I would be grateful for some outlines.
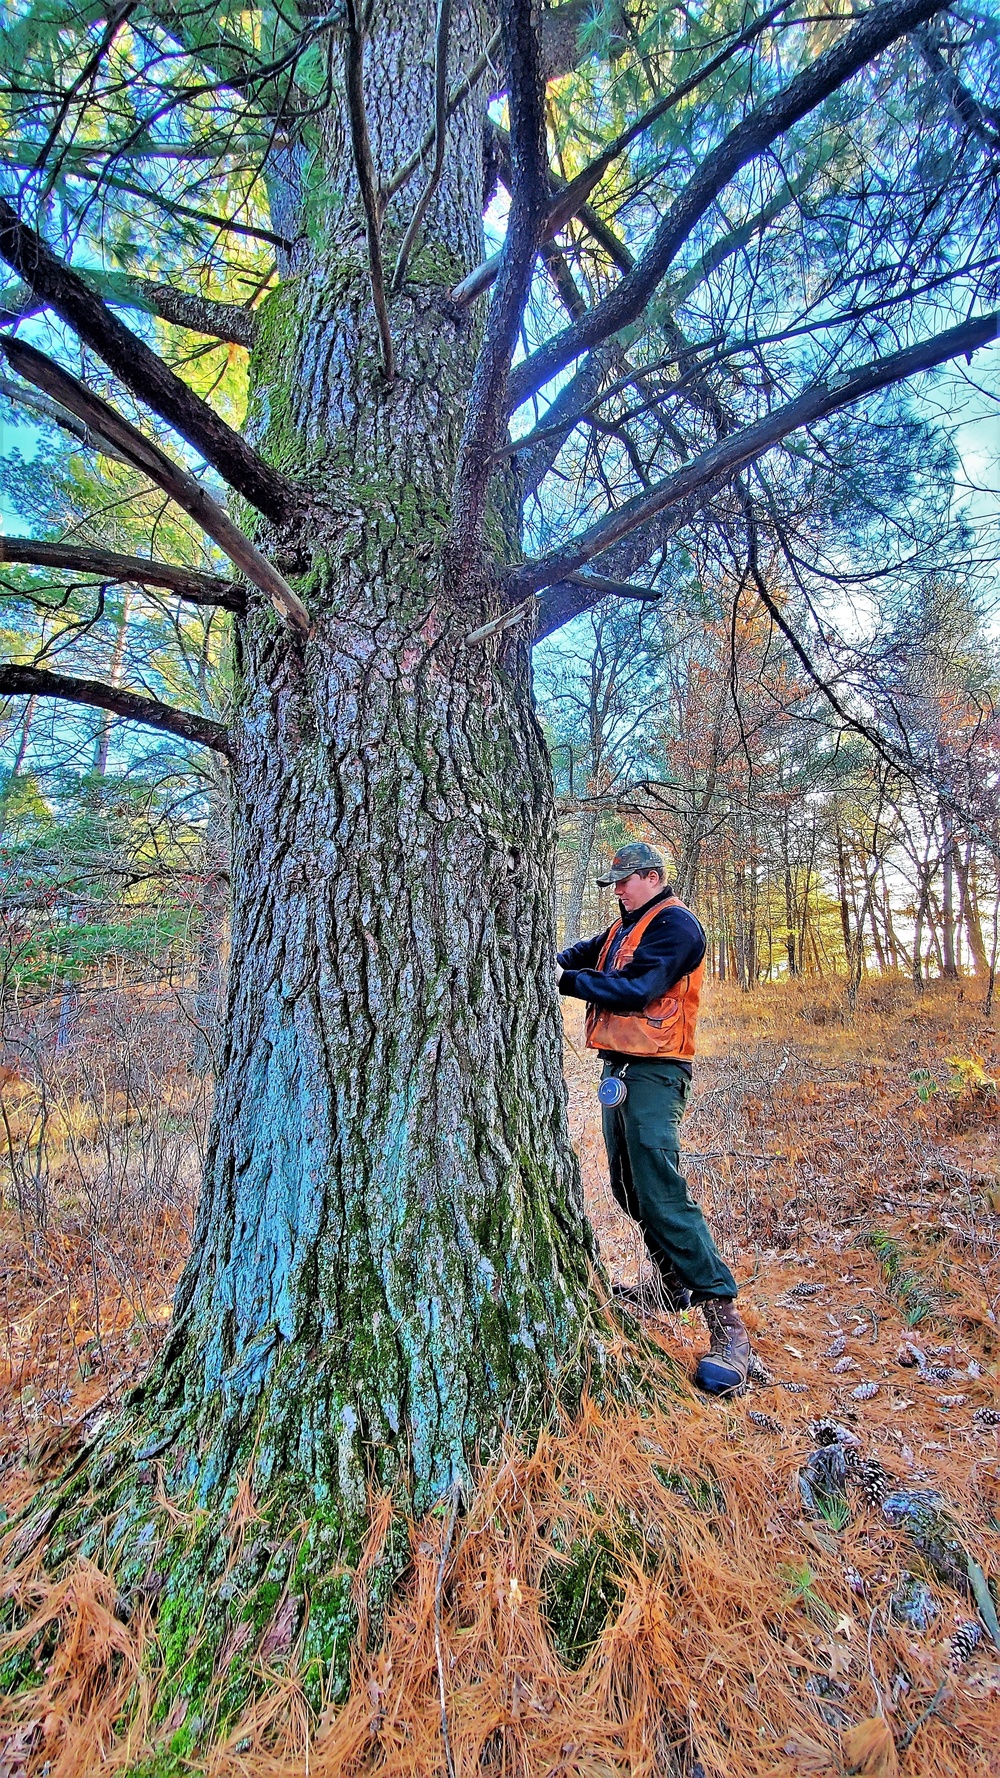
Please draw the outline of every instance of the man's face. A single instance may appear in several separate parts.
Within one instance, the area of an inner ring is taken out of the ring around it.
[[[635,911],[643,906],[661,891],[662,885],[658,873],[654,871],[648,872],[635,872],[615,884],[615,893],[624,911],[629,912]]]

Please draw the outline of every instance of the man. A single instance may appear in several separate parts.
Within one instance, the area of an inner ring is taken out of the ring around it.
[[[692,1201],[679,1168],[679,1127],[690,1091],[697,1014],[706,943],[701,925],[668,887],[662,854],[640,841],[619,849],[599,886],[615,885],[621,916],[604,934],[582,941],[559,954],[556,973],[560,992],[587,1002],[587,1044],[604,1058],[603,1081],[615,1076],[627,1089],[620,1103],[603,1105],[603,1130],[614,1197],[639,1225],[671,1306],[700,1305],[710,1333],[710,1352],[699,1362],[694,1380],[708,1393],[727,1394],[745,1387],[750,1353],[749,1337],[735,1306],[737,1285],[714,1243],[700,1208]],[[641,1293],[618,1288],[618,1297],[641,1305]]]

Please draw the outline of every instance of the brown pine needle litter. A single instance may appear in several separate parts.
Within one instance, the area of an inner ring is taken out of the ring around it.
[[[256,1650],[262,1686],[256,1704],[189,1765],[212,1778],[383,1775],[392,1778],[834,1778],[957,1778],[1000,1772],[1000,1660],[968,1597],[942,1584],[880,1503],[887,1489],[934,1489],[949,1501],[964,1543],[995,1589],[1000,1569],[998,1418],[1000,1202],[991,1119],[916,1098],[910,1073],[970,1046],[969,1012],[953,994],[869,1004],[853,1027],[843,1021],[836,992],[803,982],[750,997],[712,990],[694,1111],[688,1121],[689,1175],[735,1263],[759,1353],[772,1379],[733,1404],[655,1391],[648,1412],[594,1400],[527,1450],[510,1443],[453,1519],[449,1504],[411,1528],[411,1564],[378,1641],[363,1623],[347,1703],[316,1720],[290,1654]],[[121,1622],[114,1579],[85,1564],[50,1577],[33,1557],[5,1578],[25,1618],[0,1655],[38,1644],[36,1685],[0,1700],[0,1778],[77,1778],[106,1771],[160,1778],[160,1760],[184,1718],[153,1724],[159,1656],[155,1621],[143,1607]],[[3,1495],[10,1512],[29,1498],[36,1478],[23,1450],[49,1474],[72,1452],[77,1417],[98,1414],[146,1359],[183,1252],[184,1205],[164,1216],[146,1274],[137,1238],[127,1296],[139,1310],[133,1339],[117,1291],[101,1328],[103,1362],[78,1364],[77,1333],[94,1328],[94,1293],[93,1244],[78,1211],[53,1202],[45,1229],[26,1237],[13,1220],[2,1227],[8,1283]],[[590,1060],[569,1049],[570,1108],[592,1216],[613,1276],[635,1278],[640,1249],[606,1193]],[[846,1510],[807,1511],[798,1477],[811,1455],[846,1438]],[[705,1339],[696,1316],[647,1322],[645,1331],[688,1370]],[[375,1498],[364,1568],[375,1565],[391,1528],[392,1502]],[[250,1535],[261,1505],[245,1487],[234,1504],[230,1532]],[[974,1035],[994,1074],[1000,1062],[989,1033]],[[912,1606],[922,1584],[931,1598],[924,1617]],[[861,1381],[879,1385],[866,1400],[853,1394]]]

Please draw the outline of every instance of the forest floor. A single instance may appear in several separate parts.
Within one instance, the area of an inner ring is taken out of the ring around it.
[[[756,1349],[770,1377],[737,1402],[704,1401],[670,1372],[654,1409],[590,1404],[576,1422],[548,1430],[530,1454],[511,1445],[456,1528],[437,1514],[414,1528],[411,1579],[377,1649],[359,1651],[351,1700],[315,1723],[290,1659],[269,1666],[262,1701],[190,1766],[154,1761],[155,1630],[117,1622],[113,1585],[92,1570],[54,1586],[20,1575],[55,1650],[33,1700],[0,1706],[0,1778],[71,1778],[93,1771],[277,1774],[509,1775],[521,1778],[772,1778],[867,1772],[875,1778],[1000,1773],[1000,1656],[983,1621],[992,1615],[981,1574],[1000,1579],[1000,1113],[1000,1042],[973,983],[916,995],[906,983],[872,982],[851,1018],[841,983],[791,982],[744,994],[715,986],[706,997],[694,1101],[684,1129],[687,1174],[736,1273]],[[38,1082],[13,1073],[2,1093],[18,1188],[0,1220],[0,1502],[12,1514],[71,1449],[76,1424],[113,1403],[157,1348],[188,1237],[202,1118],[188,1076],[149,1067],[156,1048],[132,1018],[149,1074],[127,1090],[132,1165],[116,1172],[108,1133],[122,1116],[120,1087],[95,1093],[93,1069],[47,1080],[50,1126],[62,1134],[44,1173],[28,1165]],[[574,1006],[567,1009],[567,1082],[588,1207],[612,1278],[633,1282],[642,1270],[641,1244],[608,1193],[592,1058]],[[647,1319],[644,1333],[689,1374],[705,1341],[699,1315]],[[153,1003],[144,1016],[169,1053],[169,1011]],[[166,1108],[171,1153],[155,1146]],[[105,1145],[105,1172],[82,1162]]]

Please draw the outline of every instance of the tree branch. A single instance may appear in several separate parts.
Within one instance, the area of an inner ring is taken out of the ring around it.
[[[1000,148],[1000,109],[982,104],[962,81],[941,53],[937,32],[932,28],[925,27],[911,33],[924,61],[936,83],[943,91],[956,116],[963,127],[976,137],[991,156],[995,156]]]
[[[95,351],[133,394],[163,418],[219,471],[226,481],[273,521],[282,521],[295,507],[295,494],[289,482],[273,469],[147,346],[119,320],[81,276],[58,259],[34,230],[23,224],[11,206],[0,197],[0,254],[26,283]]]
[[[0,564],[6,563],[80,572],[120,584],[163,587],[188,603],[204,606],[215,606],[241,613],[246,610],[245,596],[235,584],[217,576],[140,557],[123,555],[105,549],[62,543],[52,543],[0,534]]]
[[[9,696],[50,697],[106,710],[123,717],[211,748],[227,757],[231,757],[231,741],[226,725],[193,713],[176,709],[150,698],[106,685],[100,682],[28,667],[7,665],[0,667],[0,695]]]
[[[447,99],[446,114],[448,119],[472,90],[487,69],[500,46],[501,34],[497,29],[467,73],[452,89]],[[437,137],[436,123],[427,132],[417,149],[392,177],[382,193],[383,205],[387,203],[407,182],[418,169],[435,144]]]
[[[347,0],[346,11],[347,23],[345,67],[345,83],[355,167],[365,216],[372,299],[382,344],[384,374],[387,382],[391,382],[394,375],[394,353],[386,297],[381,246],[381,206],[377,190],[368,130],[364,90],[364,24],[361,0]]]
[[[35,390],[14,382],[7,378],[0,377],[0,393],[11,402],[24,407],[57,425],[87,448],[120,462],[127,462],[121,452],[58,404]]]
[[[253,346],[258,330],[257,318],[253,311],[238,304],[220,301],[127,274],[101,273],[87,270],[78,275],[111,305],[136,309],[155,315],[172,324],[249,349]],[[9,325],[45,309],[46,301],[32,293],[22,281],[8,286],[0,295],[0,324]]]
[[[425,214],[439,183],[444,163],[448,110],[447,61],[452,5],[452,0],[438,0],[438,7],[435,40],[435,88],[434,159],[430,173],[418,200],[398,254],[391,285],[392,293],[399,292]]]
[[[25,342],[0,336],[0,344],[15,371],[40,388],[112,443],[133,465],[147,475],[203,528],[253,584],[266,594],[280,614],[305,638],[312,632],[309,617],[301,601],[279,573],[234,524],[228,514],[187,470],[172,460],[154,443],[61,367]]]
[[[237,304],[212,299],[165,284],[131,277],[123,281],[125,287],[120,297],[110,291],[110,301],[146,309],[171,324],[251,350],[258,334],[258,321],[254,311]]]
[[[579,321],[550,340],[513,371],[509,381],[509,406],[512,411],[581,353],[638,319],[682,245],[720,192],[741,169],[762,154],[769,144],[809,113],[897,39],[942,9],[943,0],[883,0],[840,40],[764,105],[749,114],[707,157],[663,217],[647,250],[611,292]]]
[[[562,577],[563,583],[594,595],[594,602],[605,597],[611,596],[651,603],[660,601],[664,595],[661,589],[642,587],[593,573],[575,572]]]
[[[585,208],[592,193],[610,167],[628,148],[637,137],[644,133],[743,48],[752,44],[794,1],[779,1],[739,36],[628,126],[596,157],[568,183],[551,176],[552,193],[543,229],[543,239],[548,240],[558,234]],[[453,300],[465,306],[475,299],[495,278],[500,255],[494,255],[469,274],[451,293]]]
[[[513,599],[561,580],[649,519],[728,477],[798,428],[821,419],[864,396],[964,354],[970,354],[997,338],[1000,327],[1000,313],[962,324],[886,358],[814,386],[754,424],[728,436],[641,495],[589,528],[567,546],[536,562],[523,565],[512,582],[511,595]]]
[[[506,391],[510,362],[520,327],[546,207],[544,86],[537,35],[532,10],[520,0],[501,0],[501,26],[509,90],[512,190],[505,242],[483,341],[472,382],[458,458],[453,497],[452,558],[460,578],[469,567],[479,544],[493,452],[506,409]]]

